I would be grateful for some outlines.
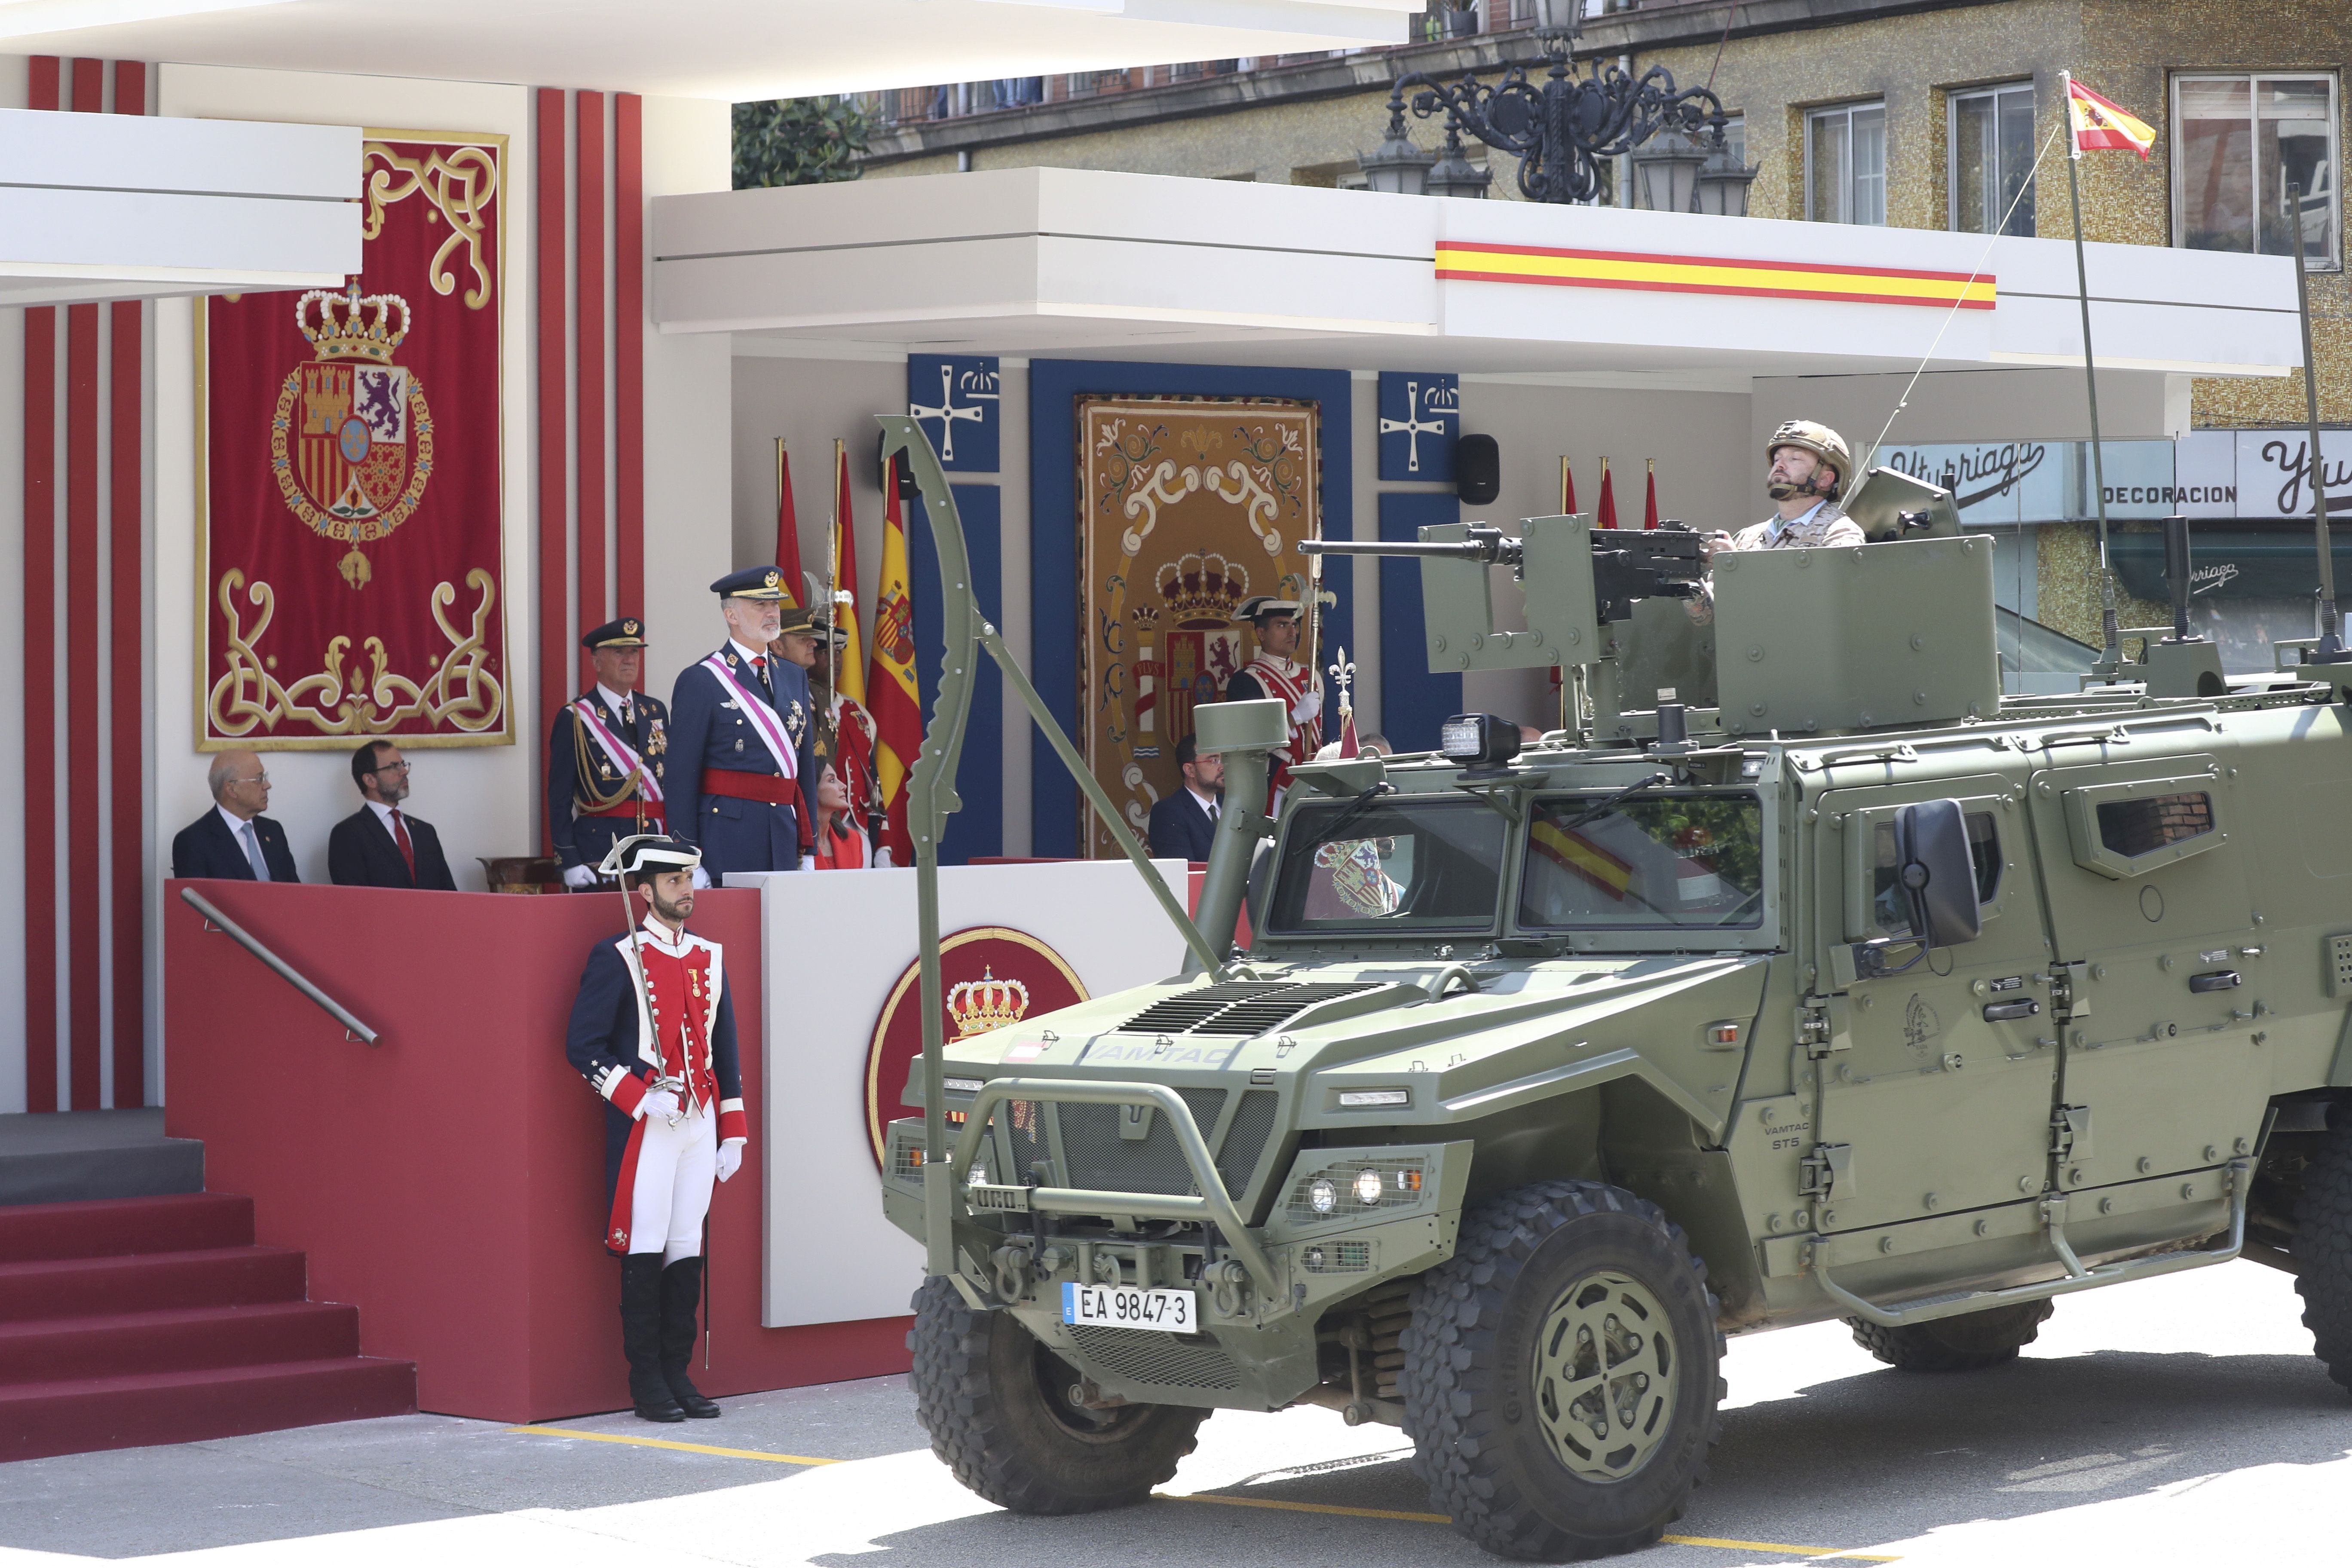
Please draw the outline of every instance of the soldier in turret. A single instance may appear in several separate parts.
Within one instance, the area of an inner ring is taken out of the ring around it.
[[[1838,432],[1812,420],[1790,420],[1781,424],[1766,442],[1768,494],[1775,504],[1775,515],[1733,533],[1718,530],[1704,538],[1700,549],[1710,558],[1718,552],[1860,545],[1867,542],[1862,531],[1837,505],[1853,465],[1849,447]],[[1712,579],[1701,583],[1702,595],[1685,601],[1685,607],[1694,621],[1705,624],[1713,619]]]

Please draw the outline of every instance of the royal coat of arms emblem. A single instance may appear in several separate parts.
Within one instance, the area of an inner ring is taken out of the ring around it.
[[[433,421],[421,382],[392,358],[412,324],[407,302],[394,293],[361,296],[355,284],[341,293],[320,289],[301,294],[296,307],[297,324],[317,356],[297,366],[282,382],[271,427],[271,461],[279,489],[289,510],[319,536],[349,545],[336,565],[353,589],[363,587],[373,573],[360,545],[385,539],[415,511],[433,469]]]

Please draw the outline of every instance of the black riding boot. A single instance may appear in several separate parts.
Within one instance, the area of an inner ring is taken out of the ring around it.
[[[699,1257],[681,1259],[663,1269],[660,1284],[660,1372],[674,1400],[687,1416],[700,1419],[717,1418],[721,1408],[700,1393],[688,1374],[699,1332],[698,1315],[703,1283],[703,1262]]]
[[[635,1415],[643,1420],[676,1424],[687,1418],[663,1375],[663,1299],[662,1259],[660,1253],[633,1253],[623,1258],[620,1310],[623,1346],[629,1366],[629,1387]]]

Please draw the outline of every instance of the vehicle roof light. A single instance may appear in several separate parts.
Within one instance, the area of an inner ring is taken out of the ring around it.
[[[1521,742],[1517,725],[1507,719],[1490,713],[1455,715],[1444,721],[1440,729],[1440,751],[1450,762],[1484,766],[1504,766],[1518,754]]]

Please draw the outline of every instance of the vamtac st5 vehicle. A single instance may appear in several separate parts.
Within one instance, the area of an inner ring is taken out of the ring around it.
[[[1705,1473],[1717,1423],[1724,1335],[1842,1318],[1880,1360],[1920,1373],[1984,1367],[2016,1355],[2063,1294],[2251,1257],[2296,1271],[2321,1357],[2352,1384],[2352,886],[2350,665],[2290,662],[2262,679],[2230,680],[2185,621],[2073,697],[2004,698],[1996,660],[1991,541],[1960,533],[1943,492],[1879,470],[1850,506],[1873,543],[1716,557],[1710,625],[1685,613],[1700,572],[1692,533],[1596,534],[1580,517],[1528,519],[1519,534],[1432,529],[1419,547],[1433,666],[1564,665],[1591,697],[1575,724],[1521,748],[1517,726],[1471,714],[1446,724],[1441,752],[1300,766],[1275,826],[1255,809],[1284,720],[1275,701],[1197,709],[1198,744],[1227,760],[1227,803],[1195,922],[1162,893],[1192,955],[1185,973],[947,1046],[940,1037],[934,899],[925,894],[925,1056],[908,1092],[925,1114],[889,1126],[884,1175],[887,1216],[927,1245],[912,1381],[936,1451],[976,1493],[1013,1510],[1056,1514],[1138,1501],[1169,1476],[1209,1412],[1316,1404],[1404,1429],[1434,1502],[1470,1538],[1505,1557],[1559,1561],[1655,1541]],[[913,784],[918,848],[934,855],[978,649],[1052,727],[993,631],[951,595],[940,699]],[[885,420],[888,444],[912,458],[950,584],[967,581],[951,496],[911,421]],[[1489,563],[1517,568],[1527,629],[1497,630],[1488,601]],[[1253,942],[1232,946],[1245,899]]]

